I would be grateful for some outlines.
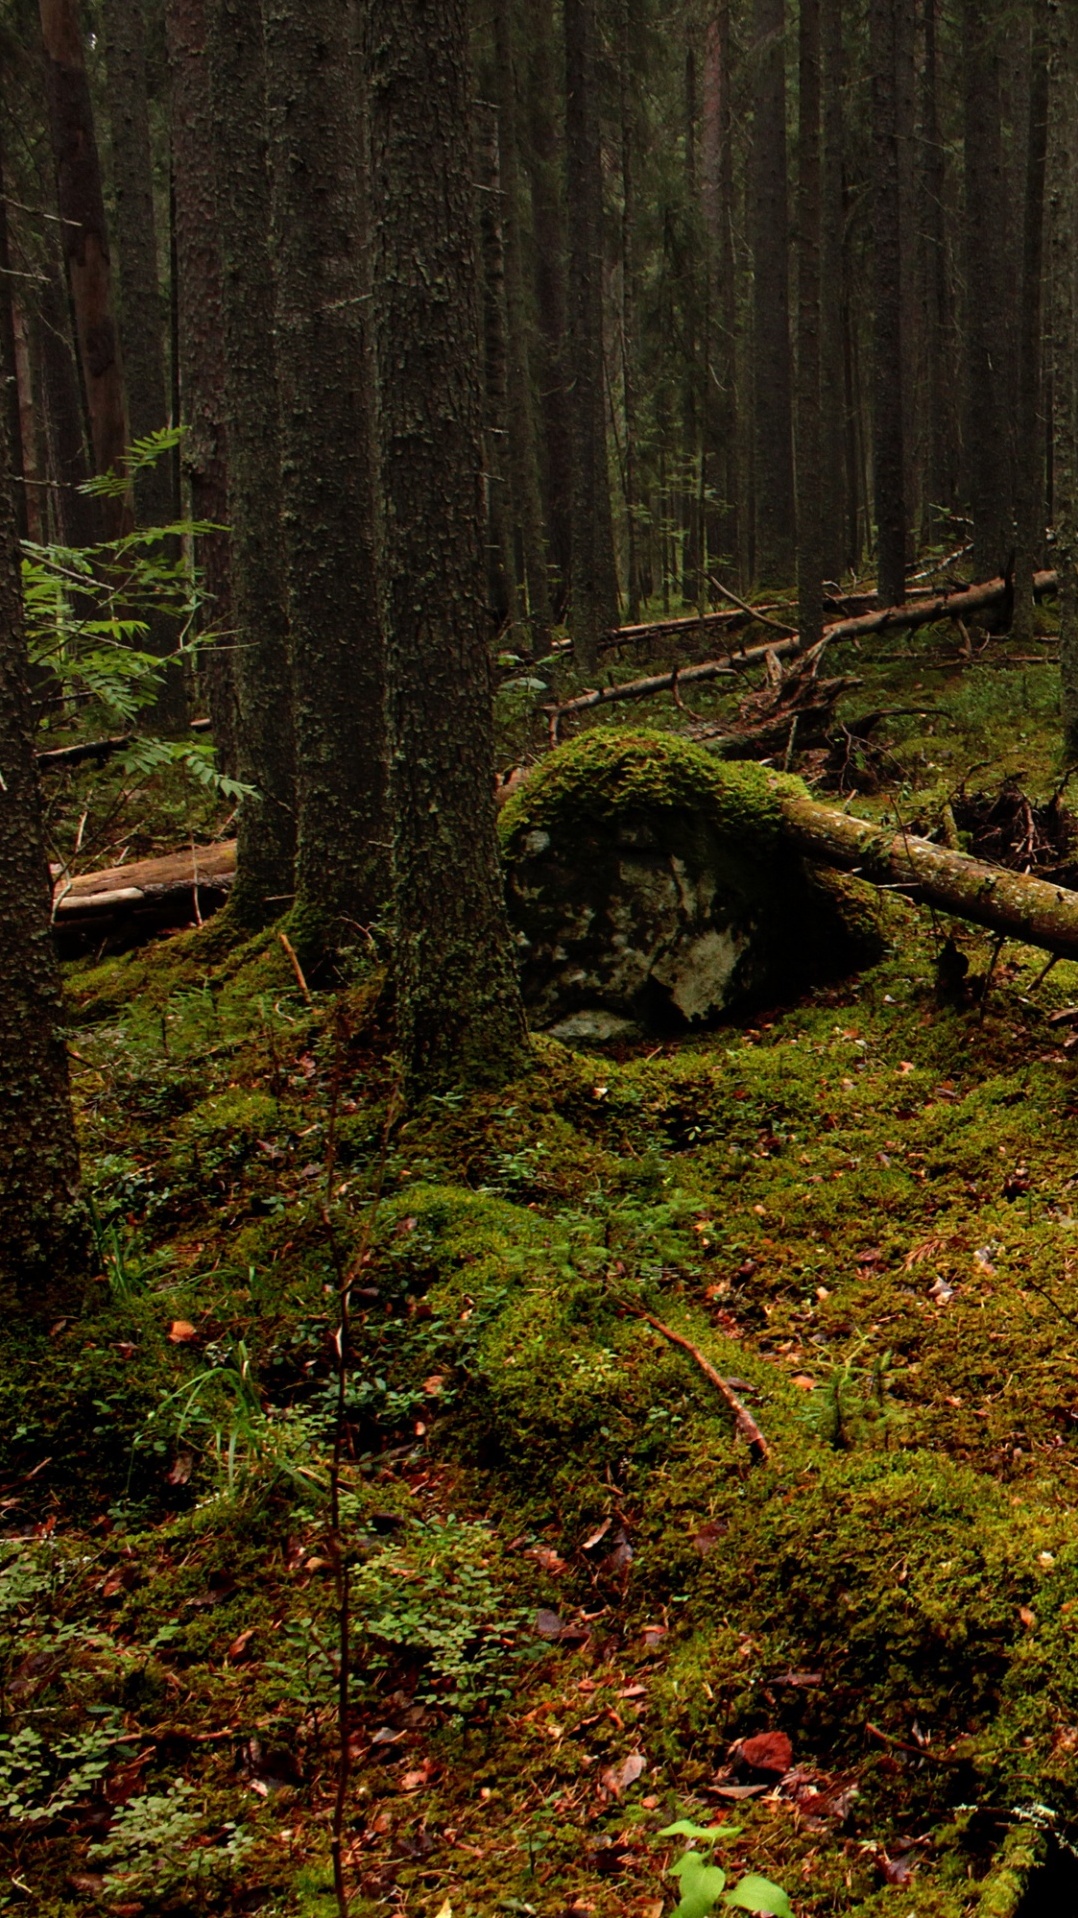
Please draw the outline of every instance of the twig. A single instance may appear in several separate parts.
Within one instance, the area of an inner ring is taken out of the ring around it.
[[[687,1352],[722,1398],[734,1416],[735,1427],[761,1462],[767,1462],[771,1456],[771,1449],[759,1426],[723,1377],[694,1343],[649,1312],[620,1297],[618,1303],[631,1314],[643,1319],[670,1342]]]
[[[713,588],[751,618],[772,627],[788,636],[797,633],[797,627],[776,620],[767,613],[754,608],[715,578],[709,575],[709,582]]]
[[[279,939],[289,959],[305,1002],[309,1005],[312,1003],[312,996],[305,977],[301,964],[294,948],[286,933],[282,930],[278,934]]]
[[[968,1762],[963,1759],[933,1752],[928,1749],[913,1745],[887,1733],[870,1721],[866,1721],[865,1729],[868,1734],[889,1747],[943,1766],[961,1766]]]

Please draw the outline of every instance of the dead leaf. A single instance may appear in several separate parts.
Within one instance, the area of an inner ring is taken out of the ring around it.
[[[540,1608],[536,1614],[533,1628],[536,1635],[551,1642],[555,1642],[560,1639],[565,1628],[563,1621],[558,1613],[548,1608]]]
[[[791,1380],[792,1384],[802,1390],[814,1390],[816,1386],[816,1381],[812,1376],[804,1373],[794,1374]]]
[[[192,1454],[180,1453],[173,1462],[166,1476],[166,1482],[174,1486],[184,1486],[190,1481],[194,1460]]]
[[[927,1239],[911,1249],[904,1262],[904,1269],[909,1270],[915,1265],[927,1259],[936,1255],[945,1248],[946,1240],[937,1237]]]
[[[646,1650],[654,1650],[660,1647],[667,1634],[667,1628],[661,1625],[653,1624],[644,1627],[641,1635]]]
[[[618,1765],[611,1767],[602,1773],[601,1782],[604,1791],[611,1797],[618,1798],[643,1775],[646,1769],[646,1761],[643,1753],[637,1752],[629,1755]]]
[[[567,1562],[553,1549],[542,1545],[536,1545],[528,1549],[523,1555],[533,1559],[545,1573],[554,1578],[558,1578],[565,1575],[569,1569]]]
[[[693,1539],[693,1544],[695,1549],[701,1557],[707,1557],[717,1546],[723,1534],[723,1528],[718,1522],[710,1521],[700,1527]]]
[[[1019,1616],[1023,1624],[1029,1629],[1033,1629],[1037,1623],[1036,1615],[1030,1607],[1024,1605],[1019,1608]]]
[[[420,1766],[403,1774],[400,1781],[402,1790],[409,1793],[426,1787],[438,1771],[437,1765],[429,1758],[424,1760]]]
[[[423,1382],[423,1390],[426,1395],[434,1397],[440,1395],[445,1385],[445,1377],[441,1375],[432,1375]]]
[[[229,1646],[225,1655],[227,1660],[234,1665],[243,1662],[248,1655],[248,1649],[255,1635],[255,1628],[251,1627],[241,1632]]]
[[[782,1775],[791,1768],[793,1756],[791,1741],[784,1732],[763,1732],[743,1741],[735,1748],[735,1753],[751,1769]]]
[[[175,1320],[171,1324],[168,1334],[169,1342],[180,1344],[190,1342],[197,1337],[196,1327],[190,1322],[183,1320]]]

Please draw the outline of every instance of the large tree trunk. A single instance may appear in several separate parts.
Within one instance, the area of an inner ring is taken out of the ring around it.
[[[797,509],[798,633],[802,648],[814,644],[821,634],[823,604],[823,567],[821,497],[823,478],[821,469],[822,437],[820,322],[821,161],[820,152],[821,81],[820,0],[800,0],[799,29],[798,219],[797,226],[798,309],[797,420]]]
[[[552,569],[555,577],[554,604],[558,617],[564,616],[568,601],[572,548],[572,467],[567,330],[566,231],[562,196],[563,168],[556,107],[553,0],[533,0],[530,9],[529,129],[528,162],[534,236],[534,276],[541,352],[539,369],[544,453],[545,513]]]
[[[545,653],[550,636],[551,604],[532,382],[528,356],[528,320],[521,227],[522,199],[516,77],[510,0],[494,0],[495,76],[499,113],[507,330],[507,370],[509,425],[508,456],[513,514],[519,532],[532,654]]]
[[[109,246],[94,120],[79,19],[78,0],[39,0],[46,69],[46,87],[64,256],[74,312],[78,349],[89,418],[94,469],[99,475],[122,465],[128,438],[122,368],[114,310]],[[113,537],[129,529],[131,521],[130,499],[121,496],[99,502],[99,517],[106,537]]]
[[[743,533],[738,451],[739,418],[737,380],[738,300],[734,232],[735,205],[732,44],[729,0],[722,0],[706,28],[702,130],[702,200],[709,266],[707,361],[708,376],[705,445],[709,481],[718,498],[710,557],[740,579],[743,572]]]
[[[566,108],[566,147],[569,247],[569,332],[572,372],[570,400],[573,464],[573,538],[571,584],[571,623],[578,659],[584,672],[595,672],[600,636],[619,616],[606,442],[606,390],[604,368],[602,278],[603,252],[602,166],[599,140],[596,0],[565,0]]]
[[[171,97],[170,104],[176,311],[181,416],[186,429],[181,449],[192,518],[223,528],[229,523],[228,464],[224,387],[224,336],[215,162],[216,125],[210,98],[207,0],[166,0]],[[202,666],[219,764],[230,773],[236,769],[236,711],[231,640],[203,654]],[[205,625],[228,635],[232,619],[228,533],[223,531],[199,535],[195,550],[206,596]]]
[[[896,17],[899,0],[870,0],[869,19],[873,110],[874,164],[873,459],[878,558],[877,575],[881,599],[896,605],[904,599],[905,587],[906,531],[904,437],[901,210],[898,147],[899,138],[896,63]]]
[[[130,434],[137,441],[169,425],[169,398],[165,362],[165,312],[158,279],[158,258],[142,0],[105,0],[102,11],[108,84],[112,179],[121,301],[121,331]],[[170,458],[163,455],[136,475],[133,488],[136,524],[141,528],[165,525],[176,518]],[[151,726],[170,733],[184,730],[188,715],[182,668],[176,659],[164,668],[158,692],[146,715]],[[141,646],[165,662],[176,652],[176,635],[171,622],[150,610]]]
[[[820,517],[821,525],[821,560],[826,578],[838,582],[845,565],[855,565],[857,555],[850,550],[847,535],[846,415],[847,405],[843,339],[848,303],[845,233],[845,154],[843,0],[821,0],[822,129],[820,279],[825,292],[820,309],[820,386],[827,403],[822,408]]]
[[[210,45],[211,89],[217,133],[217,209],[222,259],[226,413],[229,453],[229,505],[236,697],[236,764],[239,777],[257,790],[241,801],[238,820],[237,876],[230,897],[231,914],[242,925],[256,927],[280,915],[293,902],[295,845],[295,773],[291,663],[281,531],[280,454],[271,267],[269,249],[270,191],[267,158],[265,75],[261,18],[249,0],[211,0]]]
[[[7,1314],[26,1313],[49,1320],[77,1309],[82,1297],[87,1264],[87,1223],[78,1197],[78,1155],[69,1088],[59,971],[51,940],[49,879],[34,754],[7,411],[0,406],[0,770],[0,1056],[4,1068],[0,1078],[0,1286]],[[11,329],[0,325],[0,380],[15,378],[5,350]],[[0,301],[7,306],[7,287],[0,289]]]
[[[792,378],[790,344],[788,265],[789,218],[787,168],[784,0],[753,0],[752,24],[753,102],[750,210],[753,269],[753,373],[756,577],[762,584],[787,585],[795,572],[796,534],[792,432]]]
[[[940,0],[923,0],[922,130],[922,277],[925,297],[926,473],[922,536],[929,542],[936,537],[954,506],[957,492],[958,446],[954,320],[946,219],[946,148],[940,125],[937,40]]]
[[[489,662],[479,611],[483,574],[481,528],[481,409],[466,0],[369,0],[373,201],[377,217],[374,273],[383,519],[382,583],[387,645],[399,1040],[408,1084],[416,1092],[460,1077],[506,1078],[526,1061],[526,1034],[504,907],[495,829]]]
[[[364,320],[366,288],[359,107],[355,97],[351,10],[336,0],[306,0],[301,10],[286,0],[264,0],[281,432],[283,527],[294,674],[297,805],[296,901],[293,938],[313,958],[356,943],[384,906],[388,885],[383,654],[374,571],[374,504],[368,349]],[[440,382],[443,372],[431,359],[427,378]]]
[[[489,604],[495,628],[515,626],[518,615],[517,585],[512,536],[508,448],[510,425],[508,379],[508,333],[505,290],[505,260],[500,153],[500,133],[497,110],[483,104],[477,111],[478,220],[482,262],[482,323],[485,405],[485,477],[487,536],[487,584]]]

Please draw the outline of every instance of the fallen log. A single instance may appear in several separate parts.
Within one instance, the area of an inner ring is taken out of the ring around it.
[[[159,933],[198,923],[214,914],[226,901],[235,871],[236,843],[231,841],[135,862],[65,880],[61,874],[54,874],[53,933],[61,957],[70,958],[103,948],[110,951],[126,950]]]
[[[793,846],[812,861],[856,874],[876,884],[907,893],[916,899],[1004,936],[1066,958],[1078,959],[1078,892],[953,851],[919,837],[880,827],[804,798],[782,796],[778,802]]]
[[[729,652],[725,657],[610,686],[587,691],[559,704],[546,704],[541,709],[548,717],[551,743],[556,745],[563,719],[610,703],[639,700],[689,684],[705,682],[767,662],[768,657],[785,658],[799,651],[797,639],[776,639],[775,643]],[[964,620],[1003,603],[1013,584],[999,576],[991,581],[835,621],[825,628],[818,646],[823,647],[887,630],[911,629],[945,619]],[[1050,596],[1057,588],[1057,574],[1053,569],[1035,572],[1033,584],[1035,598]],[[700,623],[690,619],[689,627]]]
[[[134,743],[137,734],[129,733],[58,748],[41,750],[34,754],[39,771],[59,770],[92,761],[102,762]],[[194,732],[209,731],[212,722],[209,718],[191,720],[187,729]]]

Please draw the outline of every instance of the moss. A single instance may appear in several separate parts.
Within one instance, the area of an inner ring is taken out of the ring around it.
[[[723,765],[689,742],[658,731],[611,732],[589,731],[547,756],[506,804],[499,818],[503,848],[510,859],[525,834],[535,829],[565,828],[611,821],[628,812],[666,810],[702,813],[711,827],[759,850],[774,850],[781,841],[782,817],[777,798],[783,793],[805,795],[807,790],[800,779],[772,773],[755,764]]]

